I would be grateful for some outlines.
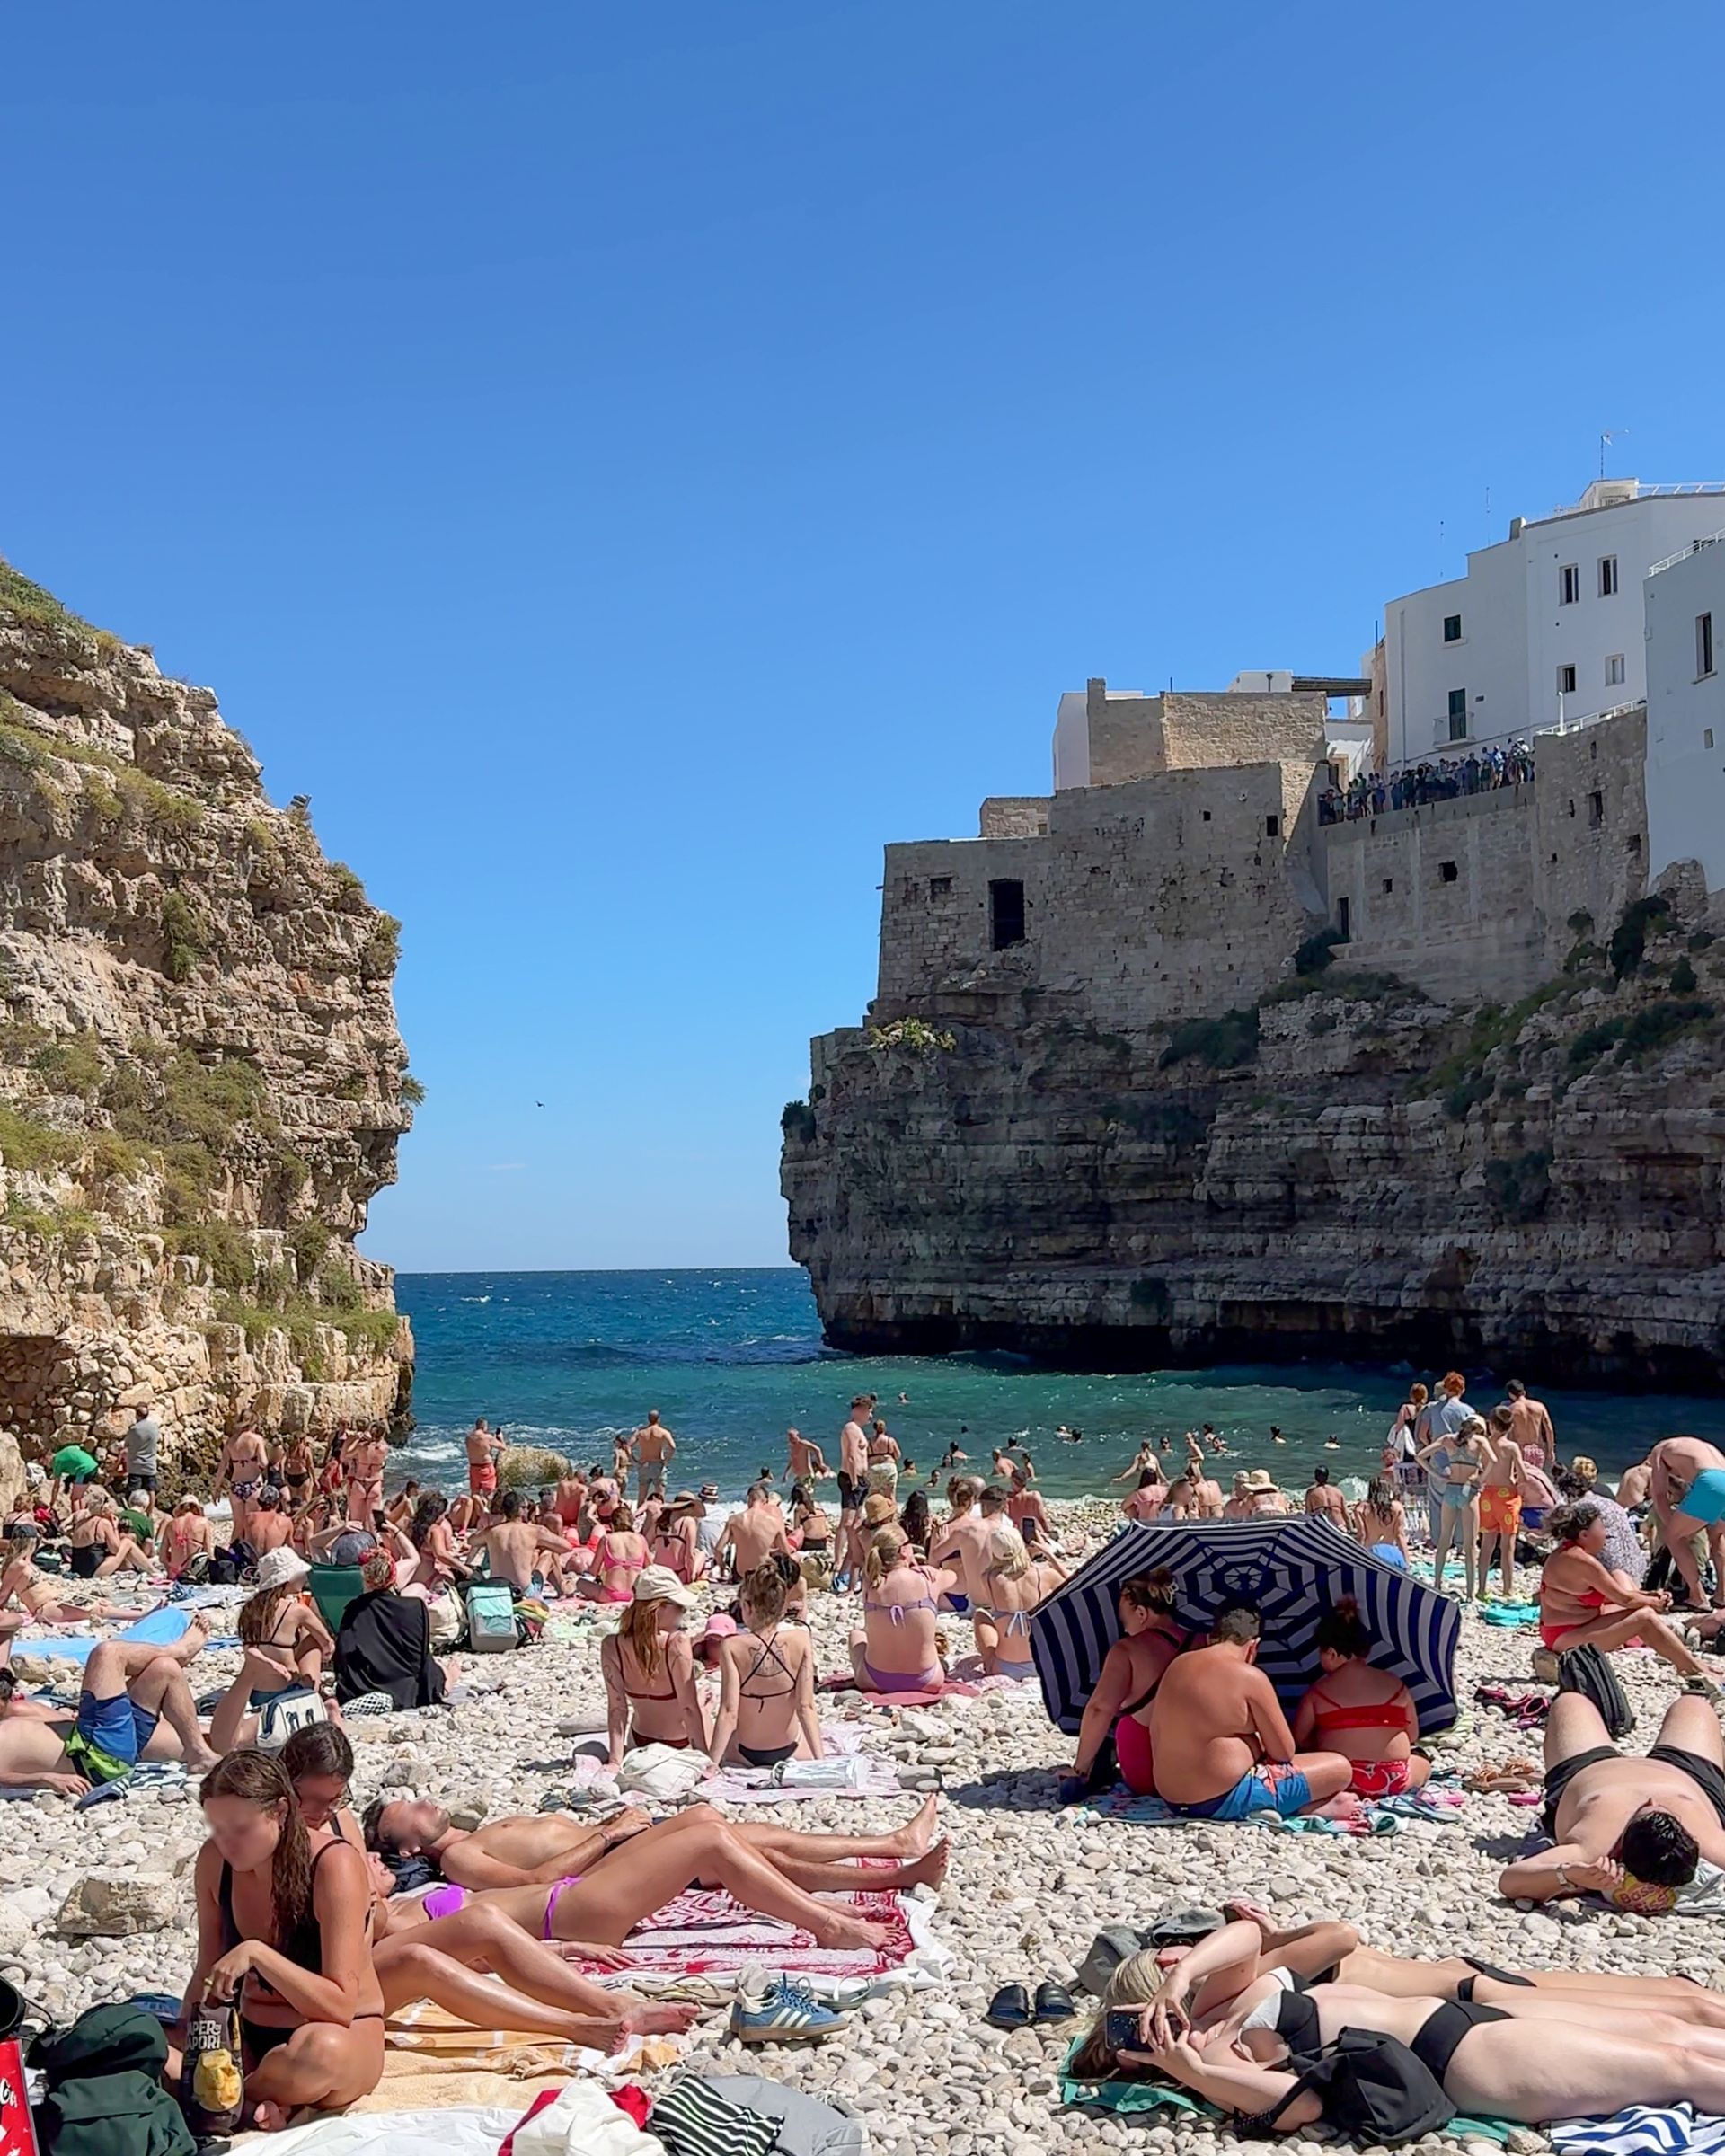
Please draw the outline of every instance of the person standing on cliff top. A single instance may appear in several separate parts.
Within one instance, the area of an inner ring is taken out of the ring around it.
[[[1557,1458],[1553,1421],[1545,1405],[1529,1395],[1523,1381],[1511,1378],[1505,1385],[1506,1401],[1511,1416],[1510,1434],[1523,1453],[1537,1446],[1540,1464],[1548,1470],[1555,1467]]]
[[[677,1450],[673,1434],[662,1424],[659,1409],[650,1409],[646,1423],[633,1433],[632,1443],[639,1465],[638,1500],[663,1497],[668,1464]]]
[[[864,1547],[862,1527],[862,1507],[867,1490],[869,1438],[865,1425],[872,1411],[872,1397],[861,1393],[851,1401],[850,1414],[840,1433],[837,1478],[840,1507],[838,1573],[834,1581],[835,1592],[845,1593],[860,1581]]]

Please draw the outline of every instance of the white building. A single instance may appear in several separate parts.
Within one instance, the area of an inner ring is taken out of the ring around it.
[[[1654,876],[1673,861],[1694,858],[1703,866],[1710,889],[1725,888],[1725,532],[1714,532],[1655,566],[1645,580],[1647,747],[1645,776],[1650,871]]]
[[[1469,553],[1465,576],[1389,602],[1384,623],[1387,759],[1392,766],[1526,735],[1533,729],[1638,702],[1647,693],[1642,588],[1652,566],[1718,528],[1725,484],[1651,486],[1629,479],[1596,481],[1576,506],[1539,519],[1513,519],[1507,541]]]

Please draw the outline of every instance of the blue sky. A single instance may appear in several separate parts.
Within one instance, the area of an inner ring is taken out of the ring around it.
[[[1459,570],[1463,549],[1575,495],[1597,469],[1599,429],[1629,428],[1612,467],[1659,480],[1725,477],[1716,137],[1725,30],[1712,4],[1172,9],[1093,0],[576,6],[90,4],[9,13],[0,102],[9,205],[0,552],[174,670],[209,684],[261,754],[276,799],[309,791],[319,835],[406,924],[399,1012],[428,1100],[366,1244],[406,1268],[782,1262],[777,1114],[807,1084],[806,1037],[859,1017],[871,991],[882,843],[971,831],[983,793],[1044,791],[1056,697],[1096,674],[1125,685],[1220,685],[1242,665],[1351,670],[1386,596]]]

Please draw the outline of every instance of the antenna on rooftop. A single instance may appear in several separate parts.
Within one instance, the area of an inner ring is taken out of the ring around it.
[[[1631,430],[1625,427],[1615,429],[1602,429],[1599,436],[1599,464],[1598,476],[1602,481],[1606,476],[1606,450],[1614,440],[1625,437]]]

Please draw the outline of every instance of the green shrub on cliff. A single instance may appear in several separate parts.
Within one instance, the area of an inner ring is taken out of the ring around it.
[[[1174,1029],[1159,1058],[1159,1067],[1166,1069],[1186,1061],[1198,1061],[1213,1070],[1233,1069],[1251,1064],[1257,1056],[1260,1038],[1260,1015],[1257,1007],[1230,1010],[1218,1018],[1190,1021]]]
[[[1303,941],[1295,952],[1294,964],[1296,976],[1305,976],[1318,974],[1330,967],[1333,961],[1334,948],[1345,940],[1340,929],[1329,927]]]
[[[190,979],[208,947],[208,931],[200,911],[184,893],[172,888],[164,897],[160,918],[164,944],[163,970],[170,980],[181,985]]]
[[[1484,1171],[1485,1186],[1493,1211],[1502,1222],[1522,1224],[1536,1219],[1544,1213],[1550,1193],[1550,1171],[1552,1157],[1550,1149],[1532,1149],[1508,1159],[1498,1159],[1487,1162]]]
[[[1607,953],[1613,974],[1621,981],[1638,970],[1643,959],[1648,931],[1663,924],[1673,910],[1668,898],[1659,894],[1651,894],[1627,906],[1609,940]]]
[[[34,1171],[63,1164],[78,1152],[78,1141],[71,1135],[10,1107],[0,1106],[0,1157],[8,1168]]]
[[[785,1104],[781,1118],[782,1133],[786,1139],[806,1144],[813,1142],[816,1135],[816,1118],[813,1109],[806,1100],[792,1100]]]
[[[924,1054],[935,1051],[952,1052],[957,1045],[955,1035],[949,1030],[937,1029],[927,1021],[917,1017],[907,1017],[893,1021],[884,1028],[872,1026],[868,1029],[866,1045],[870,1050],[878,1052],[903,1047]]]
[[[72,612],[46,589],[22,575],[8,562],[0,558],[0,608],[27,623],[91,641],[106,654],[119,650],[119,641],[109,632],[99,630]]]

